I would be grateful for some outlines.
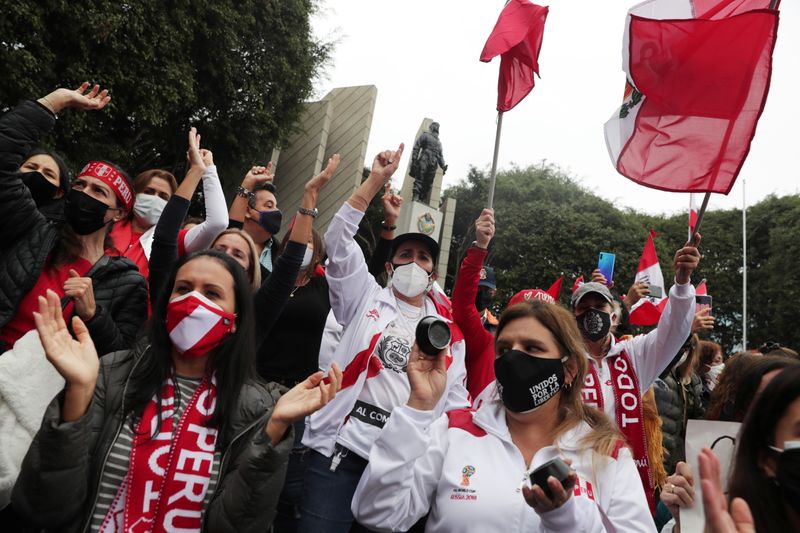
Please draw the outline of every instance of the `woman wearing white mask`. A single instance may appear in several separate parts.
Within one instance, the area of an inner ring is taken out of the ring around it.
[[[398,167],[403,149],[402,144],[397,151],[383,151],[375,157],[369,176],[335,215],[325,235],[327,253],[326,276],[330,289],[330,301],[336,319],[344,328],[342,338],[332,358],[344,371],[343,389],[336,400],[307,420],[303,442],[310,449],[306,462],[299,532],[347,532],[353,521],[350,504],[361,474],[366,466],[370,448],[394,408],[407,402],[410,388],[406,371],[417,324],[425,315],[437,315],[450,323],[449,302],[435,282],[438,243],[422,233],[408,233],[393,239],[390,261],[385,264],[390,277],[389,287],[383,289],[369,272],[364,256],[354,237],[371,199],[384,187]],[[452,342],[447,354],[446,390],[434,410],[438,415],[449,409],[468,407],[469,401],[463,383],[465,374],[463,336],[451,322]]]
[[[179,187],[173,175],[165,170],[153,169],[141,173],[134,180],[135,202],[129,218],[114,225],[110,235],[116,249],[135,263],[145,279],[149,279],[149,262],[156,225],[169,201],[175,195],[188,205],[199,182],[202,178],[206,218],[204,222],[179,233],[178,240],[179,256],[207,248],[218,234],[228,226],[227,206],[211,151],[200,149],[200,138],[195,129],[191,127],[187,153],[188,171]]]

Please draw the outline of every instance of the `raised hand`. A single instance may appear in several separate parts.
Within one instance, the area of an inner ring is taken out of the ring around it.
[[[58,295],[53,290],[48,290],[46,296],[39,296],[39,311],[33,313],[35,324],[47,358],[65,380],[68,388],[78,388],[86,390],[90,399],[93,392],[99,370],[99,360],[95,347],[84,323],[79,317],[73,317],[72,324],[77,340],[73,339],[64,321]]]
[[[387,182],[386,184],[384,193],[381,199],[384,215],[384,222],[389,225],[394,225],[399,217],[401,210],[403,201],[402,197],[392,192],[391,187],[391,182]]]
[[[711,316],[711,307],[705,307],[695,314],[692,325],[692,333],[698,333],[702,331],[710,331],[714,329],[715,317]]]
[[[643,281],[636,281],[630,288],[624,299],[624,303],[628,309],[632,308],[639,300],[649,295],[650,293],[649,284]]]
[[[340,163],[340,158],[339,154],[334,154],[329,159],[324,169],[305,184],[305,192],[310,193],[316,196],[319,192],[331,179]]]
[[[200,142],[201,136],[197,132],[196,127],[191,127],[188,136],[188,140],[187,159],[190,167],[198,168],[204,171],[207,166],[202,155],[200,147]]]
[[[476,237],[477,246],[484,249],[488,248],[488,246],[494,235],[495,231],[495,226],[494,211],[490,208],[485,208],[475,223]]]
[[[242,185],[245,189],[251,190],[255,187],[264,183],[272,182],[274,178],[273,167],[273,163],[269,162],[266,167],[264,166],[253,166],[246,175],[243,180]]]
[[[703,448],[698,458],[702,490],[702,497],[706,522],[704,533],[756,533],[754,521],[748,505],[742,498],[733,498],[729,510],[726,497],[722,489],[720,474],[720,462],[711,449]]]
[[[388,150],[378,153],[372,162],[371,175],[379,177],[382,181],[382,183],[389,181],[394,173],[397,169],[404,149],[404,144],[401,143],[397,151]]]
[[[547,481],[548,487],[553,497],[552,499],[547,496],[542,487],[535,485],[531,486],[523,485],[522,492],[525,501],[539,514],[548,512],[563,506],[572,495],[574,486],[577,480],[577,475],[574,470],[570,470],[566,489],[555,477],[550,476]],[[569,466],[573,462],[568,458],[563,459]]]
[[[72,90],[64,88],[60,88],[37,100],[55,114],[66,108],[73,108],[86,111],[103,109],[111,100],[107,89],[100,90],[100,85],[95,85],[89,90],[90,85],[89,82],[84,82],[81,86],[76,89]]]
[[[436,356],[428,356],[421,352],[415,341],[410,354],[407,369],[407,373],[411,390],[408,405],[413,408],[424,411],[433,410],[444,393],[447,382],[446,356],[448,348],[443,349]]]
[[[213,158],[213,154],[210,150],[204,149],[200,149],[200,154],[204,163],[206,167],[213,166],[214,164]]]
[[[70,269],[69,274],[70,277],[65,281],[64,288],[65,296],[72,298],[75,304],[75,309],[79,317],[85,321],[91,320],[94,316],[96,311],[96,306],[93,291],[93,285],[92,278],[86,277],[81,277],[74,269]]]
[[[328,376],[328,383],[324,383],[324,375],[322,371],[318,371],[291,389],[281,397],[275,406],[266,428],[266,431],[273,443],[279,442],[291,424],[315,412],[330,402],[341,388],[342,378],[342,373],[337,364],[333,363]]]
[[[609,287],[609,289],[614,287],[614,282],[612,281],[611,285],[608,285],[608,281],[599,269],[595,269],[591,275],[591,282],[600,283]]]
[[[686,463],[682,461],[677,463],[675,473],[667,478],[666,482],[660,494],[660,499],[666,506],[678,524],[680,523],[679,514],[681,508],[686,508],[693,507],[695,498],[694,481],[691,467]]]
[[[698,249],[701,238],[700,234],[696,234],[696,240],[692,243],[689,242],[676,252],[674,261],[675,271],[675,279],[678,284],[684,284],[690,282],[692,272],[696,269],[699,264],[700,258],[700,254]]]

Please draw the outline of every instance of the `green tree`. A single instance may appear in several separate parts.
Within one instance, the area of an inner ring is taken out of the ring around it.
[[[543,163],[525,168],[511,168],[498,174],[495,202],[497,232],[486,263],[496,268],[498,280],[497,311],[501,309],[516,290],[533,287],[546,288],[563,273],[565,277],[561,295],[561,302],[567,302],[572,284],[579,275],[587,277],[596,266],[599,251],[616,253],[615,291],[623,295],[633,281],[649,229],[657,231],[655,243],[666,285],[674,278],[673,259],[675,253],[687,240],[687,215],[655,216],[618,208],[583,188],[555,165]],[[796,258],[800,256],[800,242],[795,238],[800,229],[800,196],[769,197],[748,209],[748,346],[752,348],[770,339],[795,348],[800,347],[800,329],[795,327],[800,284]],[[706,278],[717,323],[711,337],[729,351],[740,346],[742,337],[742,212],[736,209],[707,211],[702,228],[701,263],[692,280],[696,284]],[[450,288],[465,251],[474,238],[474,222],[486,202],[488,179],[482,171],[471,168],[465,180],[445,191],[446,196],[458,199],[447,284]]]
[[[0,110],[7,110],[21,100],[40,96],[59,86],[76,86],[86,79],[111,89],[112,103],[103,113],[64,113],[50,141],[76,167],[93,158],[111,159],[134,173],[155,166],[177,171],[184,165],[187,127],[194,124],[202,134],[204,145],[213,150],[222,174],[234,185],[247,167],[268,157],[268,149],[286,139],[312,89],[312,82],[330,56],[331,44],[312,37],[308,18],[314,9],[314,0],[259,0],[202,2],[145,0],[130,3],[105,0],[70,2],[62,0],[0,0],[0,60],[5,74],[0,81]]]

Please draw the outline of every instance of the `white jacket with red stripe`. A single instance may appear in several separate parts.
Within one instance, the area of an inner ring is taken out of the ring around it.
[[[382,288],[369,272],[362,251],[354,239],[364,213],[345,203],[333,218],[324,238],[328,257],[326,272],[332,309],[337,321],[344,326],[342,337],[330,363],[336,362],[343,371],[342,389],[330,403],[307,418],[302,444],[327,456],[332,455],[338,434],[357,400],[366,380],[380,372],[382,365],[376,351],[382,334],[398,313],[396,299],[391,288]],[[437,415],[453,409],[468,407],[470,402],[465,386],[464,341],[460,331],[451,320],[449,301],[435,282],[428,294],[441,318],[449,322],[453,333],[448,360],[448,378],[446,391],[436,408]]]
[[[605,532],[654,532],[655,528],[635,465],[628,448],[619,446],[614,457],[596,455],[580,446],[580,441],[592,429],[584,422],[562,435],[554,445],[540,449],[535,455],[529,468],[510,436],[505,419],[505,409],[496,396],[476,410],[457,410],[437,418],[432,411],[419,411],[406,406],[396,409],[372,447],[368,465],[359,483],[351,506],[358,523],[377,531],[405,531],[429,511],[426,532]],[[529,483],[529,473],[544,463],[557,457],[569,458],[579,478],[570,500],[558,509],[539,515],[525,501],[521,491],[523,483]]]

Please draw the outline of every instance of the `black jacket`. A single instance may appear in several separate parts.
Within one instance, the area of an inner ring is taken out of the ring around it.
[[[699,419],[704,417],[704,411],[701,400],[702,392],[702,386],[700,378],[694,373],[691,377],[691,381],[687,384],[682,384],[675,374],[673,369],[662,379],[657,380],[654,387],[655,397],[659,414],[662,421],[662,442],[665,450],[664,466],[668,474],[674,473],[677,462],[686,460],[685,453],[685,442],[687,422],[690,419]]]
[[[105,460],[123,422],[123,398],[126,386],[132,386],[129,378],[146,345],[133,350],[113,353],[101,358],[101,366],[92,402],[86,414],[76,422],[61,422],[62,394],[55,398],[46,411],[42,425],[26,455],[12,495],[13,509],[32,524],[48,531],[78,532],[86,530],[95,502]],[[266,424],[283,390],[278,385],[248,382],[241,390],[235,414],[230,421],[228,434],[221,435],[217,442],[229,443],[223,450],[216,490],[203,513],[204,531],[224,533],[265,532],[274,517],[278,498],[282,488],[293,439],[291,428],[277,446],[273,446],[265,431]]]
[[[18,169],[24,157],[43,135],[52,128],[55,118],[50,112],[36,102],[25,102],[0,118],[0,329],[14,318],[21,300],[35,285],[58,238],[60,226],[64,223],[57,210],[46,215],[38,209],[28,190],[19,178]],[[130,348],[147,315],[147,290],[145,282],[134,263],[123,257],[102,257],[92,268],[87,276],[93,278],[93,290],[97,309],[95,315],[86,325],[100,354]],[[10,348],[0,344],[0,353]]]

